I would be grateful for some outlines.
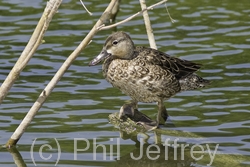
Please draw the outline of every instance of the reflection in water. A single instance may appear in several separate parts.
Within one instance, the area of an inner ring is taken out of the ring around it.
[[[220,164],[226,165],[238,166],[242,160],[243,161],[249,160],[249,158],[243,156],[232,154],[233,155],[222,154],[219,150],[219,144],[214,143],[200,138],[196,138],[197,136],[193,134],[185,134],[185,132],[173,132],[166,130],[165,132],[164,130],[158,131],[156,129],[154,137],[155,142],[150,144],[148,135],[144,134],[143,138],[138,139],[138,133],[132,133],[128,135],[126,132],[121,131],[121,138],[125,140],[130,139],[135,142],[135,149],[124,155],[118,158],[116,166],[146,166],[144,165],[153,166],[194,166],[200,164],[207,166],[216,166]],[[183,135],[187,137],[191,137],[196,143],[191,143],[185,142],[183,137],[177,137],[169,136],[162,140],[162,135],[167,133],[171,134],[178,133],[178,135]],[[203,142],[199,141],[203,140]]]
[[[141,134],[135,132],[128,135],[126,132],[120,131],[121,138],[110,138],[108,143],[101,142],[103,141],[95,138],[89,140],[85,138],[74,138],[73,141],[66,141],[69,145],[73,144],[72,148],[74,153],[73,158],[76,164],[83,162],[91,163],[91,160],[97,160],[101,162],[105,162],[114,161],[111,166],[172,166],[194,166],[198,165],[211,166],[218,166],[221,164],[228,166],[238,166],[241,161],[249,160],[249,158],[239,155],[220,154],[219,145],[210,141],[205,140],[201,142],[201,138],[195,138],[195,135],[189,134],[186,139],[182,137],[166,136],[167,133],[178,133],[178,135],[185,135],[185,132],[172,132],[168,130],[162,130],[154,132],[154,142],[152,143],[149,135],[145,133]],[[64,155],[61,155],[61,149],[57,150],[51,147],[55,146],[51,142],[45,143],[41,143],[30,150],[32,163],[35,165],[40,164],[44,164],[43,160],[50,160],[50,157],[53,157],[53,161],[46,162],[47,163],[56,164],[65,162]],[[16,148],[7,149],[11,154],[15,162],[18,167],[25,167],[26,165],[22,157],[22,156]],[[122,140],[131,140],[134,144],[132,147],[128,145],[120,145]],[[186,142],[191,139],[196,142],[191,143]],[[163,140],[163,134],[165,137]],[[194,137],[189,139],[188,137]],[[125,148],[129,146],[129,149]],[[40,156],[35,156],[37,154]]]
[[[182,166],[184,167],[189,166],[195,163],[195,162],[190,156],[190,155],[186,148],[186,150],[182,151],[181,148],[175,148],[162,145],[142,144],[141,143],[140,147],[136,147],[133,151],[128,154],[125,155],[120,158],[115,165],[116,166],[167,166],[171,167],[178,166]]]
[[[16,147],[11,147],[13,148],[8,148],[9,153],[12,155],[13,159],[14,160],[17,167],[26,167],[27,166],[25,162],[22,157],[22,156]]]
[[[240,166],[239,163],[249,165],[250,143],[249,128],[250,124],[249,117],[250,110],[249,99],[249,55],[250,29],[248,0],[234,1],[209,1],[203,0],[199,3],[179,0],[167,3],[170,14],[177,22],[172,25],[163,6],[149,12],[158,48],[171,55],[203,64],[202,70],[198,74],[212,81],[212,86],[201,90],[183,92],[178,94],[166,103],[166,107],[175,127],[164,127],[163,130],[169,133],[162,133],[161,139],[162,143],[167,137],[174,141],[175,137],[182,138],[183,143],[192,145],[212,142],[214,146],[219,143],[219,151],[224,154],[216,154],[213,164],[215,166]],[[34,150],[34,157],[37,161],[37,166],[54,166],[56,159],[56,150],[44,149],[44,157],[52,153],[53,158],[47,161],[42,160],[39,156],[39,148],[44,144],[50,144],[54,149],[56,145],[54,138],[58,139],[62,152],[59,166],[112,166],[121,162],[115,160],[116,154],[112,160],[103,160],[101,147],[96,161],[93,160],[93,141],[89,150],[79,154],[79,159],[74,161],[74,138],[83,138],[92,141],[95,137],[99,144],[109,145],[113,143],[110,139],[120,139],[121,156],[121,160],[132,152],[138,150],[139,142],[135,148],[136,136],[131,140],[124,140],[120,138],[119,132],[108,120],[108,115],[119,111],[120,107],[129,98],[118,90],[111,87],[103,78],[100,66],[88,68],[88,62],[97,55],[110,31],[102,31],[96,35],[91,44],[83,51],[58,84],[45,104],[40,110],[30,126],[19,142],[18,149],[28,167],[33,165],[30,155],[31,144],[36,137],[38,142]],[[41,91],[47,84],[69,54],[74,50],[76,46],[88,32],[107,6],[104,2],[96,0],[85,2],[88,8],[94,15],[90,17],[83,9],[79,1],[69,0],[64,2],[52,21],[44,39],[45,43],[41,45],[27,67],[23,71],[0,108],[0,143],[4,144],[9,138],[39,95]],[[0,0],[1,21],[0,32],[1,39],[0,46],[0,84],[4,80],[23,50],[41,15],[46,4],[45,0],[27,1]],[[134,38],[134,42],[138,45],[149,46],[143,22],[141,16],[123,25],[121,25],[116,29],[127,32]],[[121,10],[115,19],[119,21],[139,10],[138,1],[131,0],[126,3],[121,3]],[[14,161],[6,149],[0,149],[1,165],[7,167],[13,167]],[[154,119],[156,110],[153,104],[140,104],[140,111]],[[148,132],[148,141],[145,147],[155,143],[152,139],[154,136],[152,132]],[[200,140],[192,139],[184,134],[192,134],[206,139]],[[201,160],[196,162],[192,160],[189,162],[206,165],[210,162],[208,158],[206,162]],[[157,166],[158,162],[154,161],[153,165]],[[191,157],[186,153],[185,158]],[[86,148],[86,142],[82,147]],[[148,165],[153,163],[147,161]],[[179,133],[170,133],[170,131]]]

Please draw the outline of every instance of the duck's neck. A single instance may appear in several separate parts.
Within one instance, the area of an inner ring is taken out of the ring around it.
[[[112,56],[108,57],[108,58],[104,60],[102,67],[103,76],[106,78],[106,75],[109,68],[110,63],[113,61],[113,56]]]

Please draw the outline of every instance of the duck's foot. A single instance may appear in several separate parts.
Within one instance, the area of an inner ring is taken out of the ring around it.
[[[157,125],[156,121],[148,122],[144,122],[140,121],[135,124],[140,125],[141,125],[148,131],[150,131],[158,128],[158,123]]]
[[[119,117],[121,120],[124,117],[128,117],[135,122],[136,122],[137,125],[141,125],[148,131],[155,129],[158,127],[158,123],[157,122],[152,120],[146,115],[140,112],[136,109],[134,108],[134,104],[124,104],[121,108],[120,110]]]
[[[129,118],[134,117],[135,108],[133,103],[128,103],[130,104],[124,104],[120,109],[119,116],[120,120],[123,116],[128,116]]]

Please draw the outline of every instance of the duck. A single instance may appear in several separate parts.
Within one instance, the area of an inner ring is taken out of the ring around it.
[[[165,53],[155,49],[142,46],[136,46],[129,35],[121,30],[108,36],[99,55],[96,56],[89,64],[90,67],[98,64],[103,61],[102,68],[103,76],[113,87],[117,88],[127,95],[131,97],[130,110],[132,111],[138,108],[138,102],[150,103],[157,102],[158,110],[155,126],[157,127],[161,124],[165,123],[169,115],[164,104],[164,101],[172,97],[179,92],[196,89],[204,87],[210,83],[210,81],[199,76],[195,73],[201,68],[201,64],[171,56]]]

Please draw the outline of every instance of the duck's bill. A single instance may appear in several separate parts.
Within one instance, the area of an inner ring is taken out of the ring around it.
[[[89,66],[93,66],[96,65],[106,58],[110,55],[106,50],[102,50],[100,54],[92,60],[89,64]]]

